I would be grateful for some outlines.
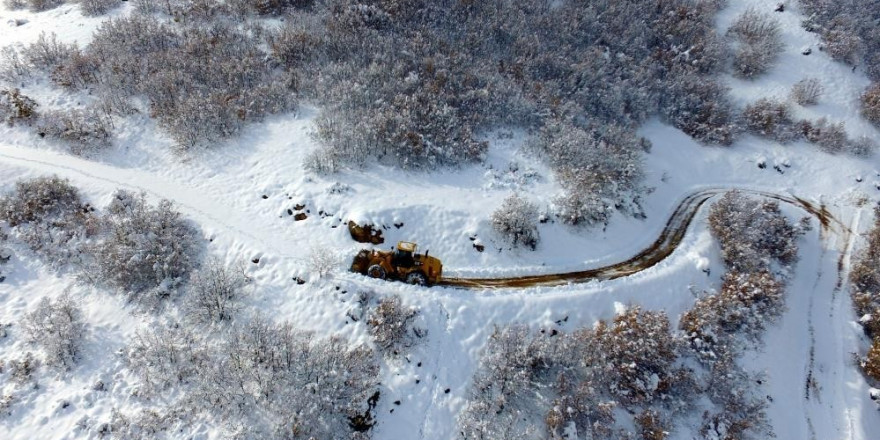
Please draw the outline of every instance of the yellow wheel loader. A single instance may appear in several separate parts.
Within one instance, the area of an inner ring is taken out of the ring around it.
[[[442,264],[440,260],[428,255],[427,251],[423,254],[416,253],[417,246],[415,243],[400,241],[392,251],[362,250],[355,256],[351,266],[351,271],[363,274],[373,278],[386,279],[396,279],[410,284],[430,286],[440,280],[442,273]]]

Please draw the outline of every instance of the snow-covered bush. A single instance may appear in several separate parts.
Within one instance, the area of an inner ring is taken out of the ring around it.
[[[680,343],[669,331],[669,319],[661,312],[648,312],[632,307],[609,323],[601,321],[592,329],[582,329],[570,334],[532,333],[524,326],[513,326],[495,330],[491,337],[471,387],[468,404],[459,417],[459,429],[465,439],[496,438],[531,438],[544,432],[556,439],[569,429],[579,433],[579,438],[627,438],[626,422],[617,423],[616,414],[625,412],[644,414],[643,427],[646,432],[670,429],[670,416],[685,409],[695,396],[695,375],[680,364]]]
[[[849,152],[854,155],[862,157],[868,157],[874,154],[874,153],[878,148],[877,142],[872,138],[868,136],[860,136],[854,140],[850,140],[849,148]]]
[[[255,26],[235,26],[220,19],[208,24],[195,20],[180,24],[166,23],[152,17],[135,14],[129,17],[107,20],[97,29],[91,42],[78,56],[67,57],[56,80],[62,85],[95,89],[99,94],[130,98],[136,96],[146,96],[150,113],[183,149],[209,144],[234,135],[248,122],[260,120],[265,116],[294,108],[293,79],[289,74],[273,70],[263,49],[263,30]]]
[[[732,343],[733,338],[742,336],[755,342],[762,335],[766,325],[778,318],[784,310],[784,285],[766,270],[752,273],[730,272],[724,275],[720,291],[697,300],[693,308],[682,315],[679,325],[695,350],[704,360],[715,361]]]
[[[37,40],[24,48],[21,54],[23,59],[31,68],[48,73],[69,59],[78,50],[75,44],[66,44],[58,40],[58,35],[54,33],[48,34],[42,31]]]
[[[504,200],[503,204],[492,214],[491,219],[493,228],[498,234],[515,247],[520,245],[529,247],[534,250],[540,239],[537,227],[539,213],[536,205],[517,195],[513,194]]]
[[[238,436],[250,438],[284,439],[296,432],[295,438],[357,438],[359,431],[365,431],[372,426],[372,407],[378,399],[378,379],[379,367],[374,352],[363,346],[353,347],[340,338],[316,338],[313,334],[294,330],[290,324],[273,324],[260,317],[236,329],[212,352],[210,368],[202,373],[205,377],[197,394],[207,410],[221,418],[242,421],[232,424]]]
[[[861,98],[862,106],[862,113],[864,117],[873,123],[880,126],[880,83],[874,83],[871,87],[867,89]]]
[[[868,0],[856,2],[838,2],[823,0],[801,0],[800,4],[808,18],[802,23],[808,31],[814,31],[820,34],[825,43],[823,49],[835,59],[856,67],[863,67],[870,78],[874,80],[880,80],[880,33],[876,32],[877,20],[880,16],[880,3],[876,0]]]
[[[170,388],[193,382],[207,368],[208,356],[202,340],[192,330],[181,324],[173,324],[169,326],[159,324],[139,330],[124,352],[124,358],[129,369],[135,373],[140,380],[140,393],[146,397],[159,394]]]
[[[83,203],[78,190],[67,180],[52,176],[17,181],[12,192],[0,198],[0,220],[4,220],[14,227],[22,223],[37,222],[44,222],[50,219],[64,217],[81,210]]]
[[[34,356],[32,352],[28,351],[22,358],[9,360],[5,365],[5,369],[8,371],[9,377],[12,381],[19,384],[23,384],[31,381],[34,374],[40,365],[40,361]]]
[[[791,116],[791,111],[787,103],[779,101],[774,101],[765,98],[747,105],[742,113],[743,127],[747,130],[758,135],[770,138],[780,142],[788,142],[794,140],[797,134],[796,129],[796,125]]]
[[[700,75],[688,74],[670,80],[668,93],[662,94],[660,111],[663,116],[674,126],[700,142],[711,144],[729,145],[733,142],[738,130],[732,105],[727,97],[728,89],[722,84],[714,79]]]
[[[122,1],[118,0],[77,0],[84,15],[94,16],[103,15],[111,9],[119,5]]]
[[[373,423],[373,410],[379,398],[378,381],[379,367],[375,352],[364,346],[353,346],[339,337],[320,338],[311,333],[295,330],[290,323],[277,324],[258,316],[250,319],[237,320],[236,325],[216,333],[192,330],[185,322],[141,330],[125,351],[127,364],[139,380],[139,394],[146,399],[163,395],[160,406],[145,409],[140,415],[115,417],[115,423],[126,430],[149,429],[152,433],[151,438],[180,424],[183,416],[204,415],[220,421],[225,435],[232,438],[291,439],[325,438],[366,440]],[[168,389],[174,387],[179,392],[168,394]]]
[[[101,241],[94,246],[95,263],[91,277],[97,282],[107,284],[129,294],[133,300],[149,306],[155,305],[157,300],[169,296],[177,286],[183,283],[198,265],[201,248],[200,231],[176,211],[170,201],[162,200],[155,206],[149,206],[144,195],[120,190],[115,193],[103,219],[105,230]]]
[[[38,105],[34,100],[21,93],[19,89],[0,89],[0,121],[5,121],[10,125],[21,122],[28,123],[37,116],[37,112],[36,108]]]
[[[4,6],[11,10],[19,9],[27,7],[29,9],[33,12],[39,12],[51,9],[61,5],[61,4],[65,3],[65,0],[4,0]]]
[[[792,86],[791,95],[792,99],[798,104],[803,106],[814,105],[816,104],[823,91],[822,85],[817,78],[806,78],[796,83]]]
[[[81,251],[80,246],[85,239],[98,232],[98,221],[81,198],[77,189],[66,180],[54,176],[29,179],[16,182],[14,191],[0,197],[0,219],[10,224],[12,236],[20,240],[52,266],[59,266],[69,262],[75,262],[81,259]]]
[[[251,280],[247,275],[243,264],[237,262],[231,266],[227,266],[219,261],[212,259],[203,264],[191,274],[188,286],[186,300],[186,311],[199,322],[216,322],[232,320],[235,314],[240,307],[240,300],[247,294],[246,289]]]
[[[557,213],[565,223],[590,225],[608,222],[610,216],[615,210],[635,214],[641,212],[638,201],[643,191],[642,183],[644,176],[642,168],[642,155],[648,144],[631,131],[611,125],[581,128],[565,122],[557,122],[547,126],[535,141],[533,147],[555,170],[559,182],[566,193],[555,201]]]
[[[778,202],[767,200],[756,200],[736,191],[729,191],[712,206],[709,216],[709,221],[712,234],[718,240],[724,262],[731,270],[747,273],[769,269],[774,261],[783,265],[788,265],[796,261],[798,248],[797,239],[802,233],[800,228],[792,224],[780,210]]]
[[[875,338],[872,345],[867,354],[862,364],[862,367],[866,375],[876,383],[880,383],[880,338]]]
[[[852,284],[851,293],[856,311],[867,335],[871,338],[880,337],[880,210],[875,210],[875,222],[873,227],[867,235],[867,244],[856,256],[849,277]]]
[[[770,16],[759,13],[753,9],[749,9],[738,17],[728,31],[729,35],[735,38],[738,44],[734,56],[733,67],[736,74],[745,78],[751,78],[765,72],[772,66],[782,49],[780,25],[778,21]]]
[[[726,352],[719,359],[712,363],[708,380],[705,389],[710,401],[715,404],[716,409],[704,412],[699,432],[702,439],[731,439],[758,440],[774,437],[766,412],[767,400],[765,396],[760,394],[755,384],[763,382],[762,378],[748,373],[738,364],[734,353]]]
[[[55,301],[44,297],[34,311],[26,315],[22,322],[22,328],[28,341],[41,347],[44,351],[47,364],[58,368],[69,369],[80,359],[81,348],[85,334],[86,328],[79,306],[73,302],[69,296],[65,294]]]
[[[374,338],[375,343],[383,353],[395,356],[405,352],[417,343],[419,338],[425,337],[426,330],[415,327],[414,323],[419,314],[418,308],[403,305],[399,296],[394,295],[383,299],[370,309],[365,322]]]
[[[816,144],[823,150],[829,153],[837,153],[845,151],[849,145],[849,143],[843,122],[834,123],[828,121],[826,117],[822,117],[814,121],[800,121],[800,130],[808,141]]]
[[[54,110],[45,112],[39,119],[35,127],[39,135],[66,142],[71,152],[76,155],[85,155],[106,148],[110,145],[112,134],[112,123],[106,115],[96,108],[88,108],[84,109]]]

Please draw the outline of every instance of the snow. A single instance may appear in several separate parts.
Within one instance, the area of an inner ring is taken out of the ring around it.
[[[520,149],[527,133],[512,131],[486,134],[492,144],[486,164],[422,174],[377,166],[326,177],[311,176],[303,171],[302,160],[315,146],[309,135],[316,109],[303,108],[296,114],[277,116],[249,127],[240,137],[209,151],[197,151],[183,158],[171,152],[170,143],[149,120],[133,118],[118,125],[119,140],[108,154],[88,159],[75,157],[19,128],[0,127],[0,189],[5,190],[17,179],[52,173],[72,180],[95,206],[103,206],[117,187],[145,192],[151,201],[166,198],[203,229],[210,254],[228,262],[244,260],[259,290],[246,306],[278,320],[290,320],[298,327],[370,342],[362,323],[349,323],[345,315],[359,290],[370,289],[381,295],[397,293],[421,311],[429,337],[404,360],[384,362],[375,439],[443,439],[456,437],[455,417],[465,404],[470,379],[479,364],[481,351],[496,324],[520,323],[568,331],[614,316],[632,305],[665,310],[674,323],[700,293],[717,287],[724,268],[706,225],[706,209],[700,212],[676,252],[653,268],[621,279],[566,286],[471,291],[438,287],[428,289],[367,279],[345,272],[349,257],[363,246],[349,239],[347,221],[384,226],[385,248],[399,240],[412,240],[444,261],[445,276],[502,276],[569,271],[622,261],[653,242],[680,200],[695,190],[710,188],[747,188],[794,195],[825,205],[853,234],[817,227],[801,240],[800,260],[787,292],[787,313],[767,333],[764,343],[741,360],[749,369],[767,375],[760,391],[768,396],[768,412],[778,439],[876,438],[880,419],[867,385],[851,359],[866,348],[845,287],[837,288],[839,258],[846,270],[880,196],[877,160],[828,155],[807,144],[780,145],[747,135],[731,147],[705,147],[657,119],[647,122],[639,131],[654,143],[646,164],[651,193],[644,200],[646,220],[615,216],[608,228],[578,229],[551,222],[540,226],[541,242],[536,251],[508,250],[492,232],[487,218],[514,190],[545,209],[560,190],[550,173]],[[56,297],[67,291],[82,305],[90,330],[83,363],[66,374],[40,369],[40,389],[21,393],[11,415],[0,421],[0,439],[73,438],[84,435],[75,425],[85,417],[94,422],[108,419],[112,407],[138,406],[133,382],[116,353],[138,329],[147,328],[155,318],[133,310],[122,298],[78,284],[72,274],[52,272],[23,249],[12,249],[14,257],[0,268],[7,279],[0,284],[0,324],[16,322],[45,295]],[[801,17],[794,4],[775,16],[782,21],[785,50],[774,70],[752,82],[726,77],[736,102],[742,105],[764,96],[786,97],[792,85],[807,76],[819,77],[826,89],[817,106],[796,109],[796,116],[844,121],[850,135],[868,135],[880,140],[878,130],[860,118],[855,100],[869,81],[859,72],[834,62],[818,49],[804,57],[802,48],[819,46],[818,37],[799,28]],[[72,5],[37,14],[0,8],[0,26],[18,18],[29,22],[0,31],[0,45],[31,42],[43,31],[56,31],[62,40],[84,43],[102,19],[81,17]],[[311,255],[324,249],[339,257],[335,272],[320,279],[309,265]],[[25,93],[52,98],[55,105],[71,105],[84,98],[36,84],[25,86]],[[717,18],[721,32],[747,7],[768,8],[766,1],[746,0],[731,3]],[[31,350],[15,327],[0,341],[2,357]],[[297,223],[286,211],[301,203],[310,217]],[[204,438],[215,438],[215,427],[198,427]],[[792,207],[783,207],[793,219],[807,214]],[[98,379],[109,385],[106,391],[92,390]],[[302,286],[292,280],[299,275],[310,281]],[[564,430],[570,438],[578,438],[573,426]],[[485,244],[485,252],[476,252],[473,243]],[[126,14],[131,6],[125,5],[113,14]],[[0,381],[0,394],[13,386]],[[671,438],[691,438],[682,430]]]

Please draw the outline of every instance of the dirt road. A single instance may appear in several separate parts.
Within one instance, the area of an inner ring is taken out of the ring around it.
[[[607,280],[627,276],[648,269],[668,257],[680,244],[687,230],[700,208],[711,198],[733,190],[729,188],[717,188],[700,190],[684,198],[674,211],[660,235],[650,246],[627,260],[606,266],[566,273],[536,275],[501,278],[443,278],[438,285],[462,288],[517,288],[537,286],[552,286],[586,282],[594,280]],[[735,189],[740,192],[768,198],[793,205],[803,210],[812,216],[817,218],[822,228],[827,230],[833,224],[845,230],[849,229],[833,217],[824,205],[819,206],[798,197],[745,189]]]

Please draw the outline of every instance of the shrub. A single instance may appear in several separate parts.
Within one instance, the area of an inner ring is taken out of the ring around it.
[[[780,210],[777,201],[758,201],[747,197],[736,191],[726,193],[710,210],[709,221],[712,234],[719,241],[722,256],[726,265],[734,271],[748,273],[768,269],[773,261],[783,265],[790,265],[797,260],[797,239],[802,232],[799,228],[790,223]]]
[[[5,220],[13,227],[12,233],[46,261],[51,266],[60,266],[67,263],[80,261],[82,257],[81,245],[89,237],[97,233],[99,227],[97,218],[91,214],[90,209],[81,199],[78,190],[67,181],[56,177],[42,177],[17,182],[13,192],[0,198],[0,220]]]
[[[190,315],[202,322],[218,322],[232,320],[239,307],[239,301],[246,294],[245,290],[251,281],[247,275],[243,264],[237,263],[229,268],[217,260],[210,260],[191,274],[189,282],[186,302]]]
[[[717,294],[705,296],[697,301],[692,309],[688,311],[681,317],[680,326],[692,346],[702,359],[715,362],[733,343],[734,338],[743,336],[753,341],[757,341],[768,323],[778,318],[784,310],[784,285],[767,271],[750,273],[729,272],[723,278],[721,290]]]
[[[13,192],[0,198],[0,220],[5,220],[9,225],[14,227],[23,223],[35,223],[46,222],[51,219],[68,217],[81,211],[83,204],[79,192],[68,180],[54,176],[36,178],[17,181]]]
[[[737,39],[739,44],[734,55],[733,67],[736,74],[745,78],[751,78],[767,71],[773,64],[777,56],[782,49],[780,26],[779,22],[769,16],[761,14],[753,9],[749,9],[737,18],[727,33]]]
[[[647,144],[630,131],[614,126],[580,128],[565,122],[559,122],[546,126],[532,147],[553,167],[559,182],[566,193],[555,201],[557,213],[565,222],[573,225],[607,223],[612,213],[616,210],[628,213],[637,213],[641,211],[637,201],[644,190],[641,185],[644,178],[642,167],[642,154]]]
[[[373,308],[369,312],[366,322],[370,332],[373,336],[376,344],[383,353],[396,355],[403,353],[416,344],[418,339],[424,337],[426,333],[424,329],[413,327],[419,312],[416,308],[403,305],[399,296],[395,295],[382,300]]]
[[[673,80],[669,87],[669,93],[662,96],[660,109],[661,113],[671,124],[699,142],[711,144],[728,145],[732,144],[738,131],[732,106],[727,97],[728,91],[726,87],[714,79],[696,75],[685,75]]]
[[[23,8],[27,6],[27,0],[4,0],[4,6],[9,9],[14,10]]]
[[[179,25],[163,22],[150,16],[135,15],[106,21],[97,30],[91,43],[85,48],[81,57],[72,57],[65,67],[69,72],[63,83],[88,84],[118,98],[145,97],[149,105],[150,114],[176,142],[178,147],[185,150],[197,146],[204,146],[237,134],[246,123],[261,120],[264,116],[294,109],[297,101],[293,97],[295,81],[291,75],[271,69],[262,45],[262,29],[255,26],[235,26],[222,20],[206,25],[197,20]]]
[[[867,136],[861,136],[852,141],[851,139],[849,146],[849,151],[856,156],[864,157],[868,157],[874,154],[878,147],[876,142],[871,138]]]
[[[146,397],[158,394],[172,387],[176,387],[193,381],[207,369],[207,355],[203,342],[196,334],[184,326],[176,325],[172,326],[159,326],[139,331],[124,352],[127,366],[140,378],[141,393]]]
[[[85,326],[80,308],[66,294],[55,301],[51,301],[45,296],[40,302],[36,310],[26,315],[22,323],[23,330],[29,342],[34,343],[42,347],[45,353],[47,364],[60,368],[69,369],[80,359],[81,347],[85,333]]]
[[[492,213],[491,220],[493,229],[507,241],[515,247],[521,245],[535,249],[540,239],[537,227],[538,213],[537,206],[520,196],[513,194],[504,200],[502,206]]]
[[[23,58],[31,67],[48,73],[69,59],[78,50],[75,45],[69,45],[59,41],[56,33],[47,34],[43,31],[36,41],[25,47],[22,53]]]
[[[259,317],[234,329],[228,337],[210,351],[210,363],[199,374],[202,379],[191,400],[219,419],[226,420],[233,437],[250,438],[285,439],[296,433],[295,438],[343,438],[356,439],[373,425],[373,410],[379,398],[378,387],[379,366],[374,352],[363,346],[353,347],[340,338],[316,338],[313,334],[294,330],[290,324],[273,324]]]
[[[36,128],[40,136],[44,136],[68,143],[69,148],[72,153],[78,155],[85,155],[95,151],[107,148],[110,144],[112,133],[111,122],[108,117],[96,108],[88,108],[84,110],[73,109],[69,110],[51,111],[47,112],[39,119]]]
[[[756,134],[773,139],[780,142],[785,142],[792,141],[796,135],[795,123],[791,117],[789,105],[783,102],[775,102],[765,98],[757,101],[746,106],[742,114],[743,124],[744,128]]]
[[[29,351],[20,359],[12,359],[5,365],[13,382],[23,384],[30,382],[33,378],[33,375],[40,366],[40,361]]]
[[[861,97],[862,107],[862,113],[865,118],[876,125],[880,126],[880,83],[875,83],[870,87],[869,87]]]
[[[19,89],[2,89],[0,92],[0,120],[4,120],[10,125],[19,122],[30,123],[37,115],[36,107],[38,106],[36,102],[27,96],[22,94]]]
[[[668,429],[661,417],[650,417],[652,412],[661,412],[671,416],[686,408],[695,391],[693,373],[680,366],[679,341],[669,333],[667,317],[661,312],[649,312],[633,308],[614,318],[612,323],[601,321],[592,329],[581,329],[569,335],[553,333],[532,334],[526,327],[514,326],[496,330],[491,336],[470,390],[468,405],[459,417],[459,427],[463,438],[533,438],[541,432],[548,432],[552,438],[559,438],[563,430],[573,429],[586,438],[618,438],[622,431],[614,415],[625,412],[643,414],[645,432]]]
[[[873,343],[867,354],[865,359],[862,364],[863,370],[868,377],[876,383],[880,383],[880,338],[876,338]]]
[[[862,319],[862,323],[868,336],[874,338],[880,336],[880,210],[875,209],[875,222],[867,237],[867,244],[864,249],[857,253],[849,276],[852,285],[851,293],[857,314],[861,317],[870,316],[870,319]]]
[[[832,154],[842,152],[848,147],[849,143],[843,122],[833,123],[829,122],[826,117],[823,117],[813,122],[805,121],[801,121],[800,126],[800,130],[808,141],[816,144],[824,151]]]
[[[156,206],[148,206],[144,194],[136,194],[119,189],[113,196],[113,200],[107,208],[104,219],[106,234],[94,249],[95,265],[93,279],[129,293],[132,299],[149,306],[156,305],[156,301],[169,296],[196,268],[201,247],[199,240],[200,231],[174,210],[171,202],[162,199]]]
[[[804,106],[815,105],[823,92],[823,87],[817,78],[806,78],[794,84],[791,91],[791,98],[798,104]]]
[[[120,4],[120,0],[77,0],[84,15],[93,16],[102,15]]]

